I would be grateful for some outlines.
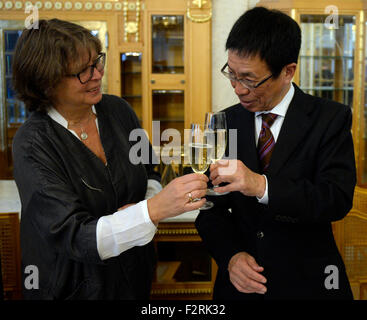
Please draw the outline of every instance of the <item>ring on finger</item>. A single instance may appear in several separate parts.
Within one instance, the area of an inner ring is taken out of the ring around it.
[[[189,191],[188,196],[189,202],[192,203],[193,201],[192,193],[190,192]]]

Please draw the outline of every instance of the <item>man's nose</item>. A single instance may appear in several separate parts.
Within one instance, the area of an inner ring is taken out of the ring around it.
[[[233,89],[234,87],[235,94],[239,96],[240,95],[246,95],[250,93],[250,91],[249,89],[244,87],[239,81],[231,81],[232,85]]]

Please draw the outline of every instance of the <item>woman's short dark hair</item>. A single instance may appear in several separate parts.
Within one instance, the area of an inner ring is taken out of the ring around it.
[[[24,29],[17,43],[14,55],[13,66],[13,86],[18,98],[23,101],[29,111],[46,111],[52,105],[53,95],[53,89],[58,85],[62,78],[71,73],[71,67],[78,63],[81,67],[90,61],[81,61],[87,52],[90,59],[93,51],[97,53],[101,52],[102,48],[100,40],[96,37],[92,35],[90,31],[79,25],[69,22],[56,19],[51,20],[39,20],[38,28]]]
[[[226,50],[230,50],[235,51],[238,55],[246,57],[258,55],[260,59],[266,62],[275,79],[277,78],[285,65],[292,63],[297,63],[299,53],[301,44],[301,31],[298,24],[292,18],[278,10],[272,10],[262,7],[256,7],[245,12],[235,23],[231,30],[226,42]]]

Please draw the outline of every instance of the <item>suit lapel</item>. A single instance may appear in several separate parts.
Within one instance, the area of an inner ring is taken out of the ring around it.
[[[238,152],[237,158],[243,162],[250,169],[255,172],[259,172],[258,158],[256,149],[255,136],[255,132],[254,113],[248,111],[240,105],[235,115],[232,119],[233,123],[229,128],[237,128],[237,154]]]
[[[280,132],[276,143],[268,169],[268,175],[275,175],[284,165],[295,149],[305,138],[312,124],[313,123],[308,115],[312,111],[313,105],[313,101],[294,84],[295,90],[294,96],[289,106]]]

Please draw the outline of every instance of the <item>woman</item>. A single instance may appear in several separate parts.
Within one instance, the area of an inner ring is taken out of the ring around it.
[[[192,198],[205,196],[207,178],[203,175],[190,174],[176,179],[150,199],[144,201],[145,195],[161,188],[153,169],[153,165],[133,164],[129,161],[129,151],[133,144],[129,139],[129,133],[140,126],[137,117],[127,103],[119,97],[101,94],[101,82],[104,72],[105,53],[101,53],[101,44],[87,29],[72,23],[55,19],[39,21],[39,29],[25,29],[18,41],[14,57],[13,72],[13,83],[20,100],[24,101],[31,115],[17,132],[13,143],[14,173],[22,204],[21,233],[22,266],[35,265],[39,272],[38,290],[31,286],[24,287],[24,297],[30,299],[147,299],[149,294],[155,259],[152,241],[158,222],[165,218],[199,208],[205,201],[192,202]]]

